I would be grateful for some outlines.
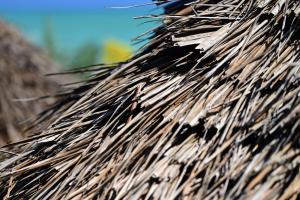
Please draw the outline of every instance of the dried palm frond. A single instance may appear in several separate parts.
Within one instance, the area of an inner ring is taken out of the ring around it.
[[[121,64],[114,69],[103,69],[84,86],[74,90],[73,96],[66,97],[66,103],[60,107],[55,121],[38,136],[16,144],[23,148],[23,152],[8,159],[0,164],[2,182],[0,196],[10,199],[211,199],[296,199],[300,197],[300,126],[300,89],[299,76],[300,60],[299,39],[300,20],[299,16],[300,4],[299,0],[201,0],[183,1],[160,1],[165,7],[165,15],[151,17],[164,19],[164,24],[155,30],[151,40],[144,50],[126,63]]]
[[[35,98],[51,96],[57,93],[60,86],[61,81],[44,77],[46,73],[56,72],[60,69],[51,60],[38,49],[29,44],[19,33],[16,29],[8,25],[4,22],[0,21],[0,92],[0,146],[1,146],[10,142],[15,142],[23,139],[25,134],[24,129],[28,127],[29,122],[31,118],[33,119],[37,114],[47,108],[52,103],[54,99],[48,98],[32,101]]]

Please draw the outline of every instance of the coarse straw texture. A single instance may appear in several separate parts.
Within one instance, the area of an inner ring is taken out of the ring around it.
[[[0,147],[7,143],[19,141],[25,137],[25,130],[28,126],[31,119],[34,119],[37,114],[45,109],[54,102],[54,98],[48,98],[40,99],[38,98],[54,95],[59,91],[59,83],[63,83],[52,78],[46,78],[44,74],[58,71],[58,66],[53,63],[47,56],[40,52],[41,50],[31,45],[21,36],[17,30],[4,22],[0,21],[0,93]]]
[[[103,68],[85,85],[74,90],[73,95],[66,96],[66,104],[56,107],[56,120],[38,136],[16,144],[24,151],[0,163],[1,177],[0,197],[8,199],[203,199],[300,199],[300,126],[300,85],[299,81],[300,69],[299,31],[300,27],[300,2],[295,0],[190,0],[188,1],[155,1],[165,8],[165,14],[160,16],[148,16],[152,18],[163,18],[164,24],[154,30],[149,43],[142,51],[130,60],[113,68]]]

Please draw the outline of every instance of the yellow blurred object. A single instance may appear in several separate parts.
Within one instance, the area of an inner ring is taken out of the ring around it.
[[[132,57],[133,53],[132,48],[128,45],[116,40],[109,40],[104,43],[102,53],[102,61],[107,64],[120,62],[125,61]]]

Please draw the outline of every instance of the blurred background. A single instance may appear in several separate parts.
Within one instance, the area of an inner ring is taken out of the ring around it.
[[[52,58],[67,69],[74,67],[91,65],[102,62],[109,63],[123,61],[131,57],[145,42],[135,44],[132,39],[156,26],[156,22],[143,19],[132,19],[135,17],[147,15],[161,12],[153,5],[142,6],[131,8],[114,8],[117,7],[124,7],[132,5],[151,3],[151,0],[25,0],[0,0],[0,18],[17,27],[28,40],[44,50]]]

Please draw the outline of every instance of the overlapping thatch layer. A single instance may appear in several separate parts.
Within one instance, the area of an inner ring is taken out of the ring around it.
[[[23,153],[1,163],[0,167],[2,184],[1,196],[11,199],[25,198],[40,199],[295,199],[300,198],[300,135],[299,58],[300,0],[219,0],[191,1],[173,1],[166,5],[167,16],[163,26],[157,29],[147,49],[109,74],[105,71],[99,74],[99,78],[90,81],[85,88],[78,89],[73,93],[82,97],[70,106],[64,106],[65,112],[38,138],[22,142],[25,147]]]
[[[0,22],[0,93],[0,147],[8,142],[15,142],[24,138],[24,128],[28,126],[28,121],[36,116],[40,112],[46,108],[54,99],[46,99],[38,101],[28,101],[31,99],[56,94],[58,91],[60,81],[51,80],[43,75],[47,73],[58,71],[58,67],[45,55],[40,52],[40,50],[30,45],[18,32],[18,31],[1,21]]]

